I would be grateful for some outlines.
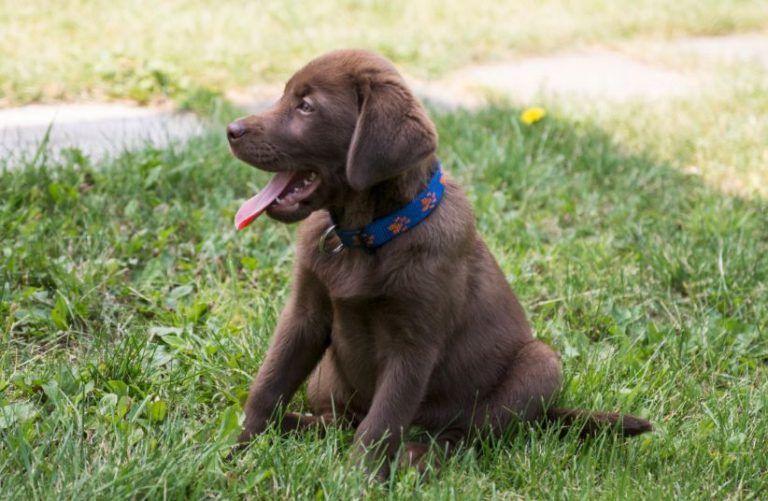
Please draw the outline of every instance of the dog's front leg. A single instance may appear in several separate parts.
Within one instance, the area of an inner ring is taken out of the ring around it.
[[[353,460],[369,467],[381,460],[382,453],[389,458],[396,452],[404,434],[412,422],[425,395],[431,374],[436,363],[438,352],[432,347],[419,346],[403,349],[401,347],[387,358],[380,372],[369,412],[358,427],[355,434],[352,454]],[[388,475],[389,468],[387,460],[377,471],[377,475],[381,480]]]
[[[240,443],[249,441],[253,436],[264,431],[277,406],[281,403],[287,403],[318,362],[329,343],[332,319],[332,309],[326,292],[321,283],[310,272],[298,268],[294,280],[294,289],[278,321],[274,336],[263,363],[251,386],[245,406],[245,417],[244,428],[239,438]]]

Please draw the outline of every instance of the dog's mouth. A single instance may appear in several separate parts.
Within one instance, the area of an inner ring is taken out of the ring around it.
[[[242,230],[262,214],[265,210],[278,219],[289,220],[294,219],[292,215],[297,214],[310,203],[310,198],[320,185],[320,178],[316,172],[306,170],[302,171],[279,171],[260,192],[245,202],[239,209],[235,217],[235,224],[238,230]]]

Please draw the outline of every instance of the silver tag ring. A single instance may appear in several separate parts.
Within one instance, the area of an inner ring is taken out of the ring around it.
[[[344,248],[343,242],[341,242],[334,248],[329,251],[326,247],[326,242],[328,237],[336,228],[336,224],[331,224],[320,237],[318,243],[318,248],[321,254],[325,254],[333,256],[341,252]]]

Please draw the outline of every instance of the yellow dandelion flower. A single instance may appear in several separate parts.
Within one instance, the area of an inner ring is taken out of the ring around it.
[[[546,114],[546,110],[540,107],[531,107],[524,110],[520,115],[520,119],[525,125],[530,125],[541,120]]]

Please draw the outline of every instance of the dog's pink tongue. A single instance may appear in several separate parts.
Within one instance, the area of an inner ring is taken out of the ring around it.
[[[235,217],[235,224],[237,229],[241,230],[246,227],[262,213],[280,194],[289,184],[295,172],[286,171],[277,173],[263,189],[256,195],[245,202],[238,210]]]

